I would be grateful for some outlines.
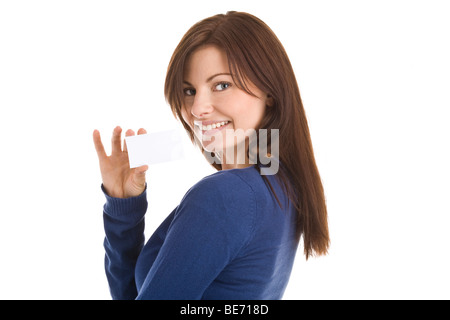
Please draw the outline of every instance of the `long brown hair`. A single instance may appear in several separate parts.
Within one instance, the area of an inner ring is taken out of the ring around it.
[[[308,126],[297,82],[289,59],[281,43],[271,29],[262,21],[256,17],[247,13],[231,11],[226,14],[219,14],[205,19],[197,23],[189,29],[180,42],[174,52],[168,67],[165,85],[165,96],[174,114],[182,123],[194,143],[196,138],[190,127],[183,119],[181,112],[183,105],[183,74],[186,61],[195,50],[204,45],[214,45],[224,50],[228,58],[230,72],[237,86],[251,95],[247,83],[253,83],[258,88],[272,97],[273,105],[267,107],[260,128],[279,130],[279,157],[280,167],[278,175],[281,180],[289,198],[293,203],[298,213],[297,235],[303,237],[306,260],[312,254],[321,255],[326,254],[329,246],[329,238],[326,202],[322,183],[315,160]],[[220,170],[222,166],[213,163],[214,168]]]

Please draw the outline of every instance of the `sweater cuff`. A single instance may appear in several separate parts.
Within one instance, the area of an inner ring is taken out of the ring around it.
[[[101,188],[106,198],[106,202],[104,206],[104,212],[108,215],[113,217],[128,216],[132,215],[135,216],[143,217],[147,210],[148,204],[146,195],[147,185],[145,185],[145,189],[139,196],[128,198],[117,198],[109,196],[104,188],[102,183]]]

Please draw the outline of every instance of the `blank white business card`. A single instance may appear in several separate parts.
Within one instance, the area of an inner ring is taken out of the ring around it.
[[[182,159],[184,155],[182,142],[179,130],[170,130],[168,131],[164,131],[145,134],[125,137],[128,153],[130,168],[138,167],[144,165],[148,165]]]

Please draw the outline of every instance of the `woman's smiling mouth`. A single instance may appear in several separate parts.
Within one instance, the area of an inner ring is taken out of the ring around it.
[[[207,135],[212,135],[228,126],[228,125],[231,121],[226,120],[224,121],[194,121],[194,125],[198,127],[198,128],[202,130],[202,134]]]

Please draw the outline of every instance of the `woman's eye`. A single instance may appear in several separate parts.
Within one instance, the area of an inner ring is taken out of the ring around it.
[[[195,95],[196,92],[195,89],[190,88],[186,88],[183,90],[185,95],[187,96],[191,96]]]
[[[215,85],[214,89],[217,91],[222,91],[230,87],[231,85],[230,83],[226,82],[222,82],[220,83],[216,85]]]

